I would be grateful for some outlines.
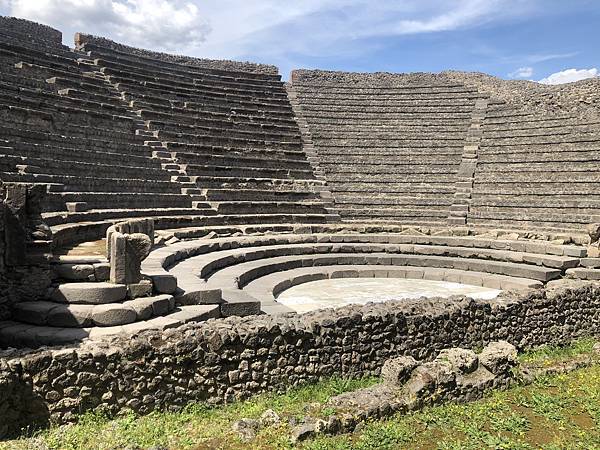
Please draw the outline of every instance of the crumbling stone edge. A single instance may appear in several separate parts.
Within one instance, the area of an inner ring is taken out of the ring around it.
[[[479,354],[467,349],[455,348],[442,350],[433,361],[420,363],[410,356],[403,356],[390,359],[384,363],[381,373],[382,382],[373,386],[349,392],[333,397],[324,405],[331,412],[326,419],[308,416],[301,423],[292,428],[290,439],[294,443],[321,435],[331,435],[354,432],[368,421],[388,418],[398,413],[402,414],[447,402],[462,403],[474,401],[482,398],[493,390],[504,390],[514,386],[530,384],[541,376],[568,372],[598,363],[600,347],[597,343],[591,353],[548,365],[519,364],[516,347],[505,341],[489,343]],[[241,419],[232,425],[243,439],[251,440],[258,430],[268,425],[262,420]]]
[[[169,63],[175,63],[200,68],[217,70],[250,72],[259,74],[272,75],[279,75],[279,70],[276,66],[264,64],[240,61],[222,60],[217,60],[157,52],[133,47],[118,43],[106,38],[83,33],[76,33],[74,39],[76,48],[80,49],[84,49],[86,44],[91,44],[112,49],[113,50],[142,57],[155,59]]]
[[[333,376],[350,377],[379,376],[384,362],[393,357],[410,356],[420,361],[429,361],[445,348],[480,348],[494,341],[506,340],[521,350],[545,344],[566,344],[581,336],[598,335],[600,320],[600,283],[580,282],[522,295],[505,295],[499,300],[477,300],[461,297],[445,299],[422,299],[355,306],[298,315],[230,317],[168,330],[143,332],[136,336],[89,342],[64,348],[33,351],[8,350],[0,354],[0,436],[13,435],[28,427],[37,427],[76,421],[78,414],[97,408],[113,414],[129,409],[143,415],[155,410],[176,410],[191,402],[214,404],[247,398],[251,395],[268,391],[283,392],[289,387]]]

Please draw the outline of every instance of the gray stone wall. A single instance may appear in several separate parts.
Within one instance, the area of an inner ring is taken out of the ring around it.
[[[320,84],[324,83],[349,84],[366,87],[374,85],[382,85],[387,86],[413,84],[446,84],[452,82],[438,74],[417,72],[413,73],[394,73],[384,72],[362,73],[315,70],[298,69],[291,72],[290,80],[291,84],[300,83]]]
[[[7,269],[5,261],[5,254],[6,246],[4,238],[5,227],[4,218],[4,203],[0,201],[0,320],[9,317],[9,291],[8,293],[9,285],[7,275]]]
[[[582,80],[577,82],[558,85],[547,85],[525,80],[506,80],[482,73],[472,73],[453,71],[447,71],[440,74],[450,80],[474,87],[483,92],[487,92],[495,99],[528,109],[535,109],[550,113],[573,113],[584,116],[589,115],[596,116],[600,111],[600,78]]]
[[[0,320],[10,317],[10,310],[12,305],[21,301],[39,299],[44,295],[51,282],[49,263],[52,243],[50,230],[43,222],[41,218],[42,207],[45,197],[45,185],[30,185],[18,183],[0,183]]]
[[[88,43],[130,54],[143,57],[156,59],[162,61],[203,68],[212,69],[234,71],[240,71],[273,75],[278,75],[279,71],[276,66],[256,63],[225,60],[219,60],[205,59],[179,55],[170,54],[141,49],[121,44],[106,38],[80,33],[76,33],[75,38],[75,44],[77,48],[81,47]]]
[[[37,23],[27,20],[14,17],[0,16],[0,29],[2,33],[18,34],[28,36],[36,40],[41,40],[56,44],[62,44],[62,34],[60,31],[45,25]]]
[[[505,294],[497,301],[478,301],[464,298],[420,300],[354,306],[302,315],[234,317],[214,320],[163,332],[153,332],[106,342],[89,342],[77,347],[26,353],[6,352],[0,355],[0,416],[5,417],[0,434],[12,433],[31,424],[44,425],[51,420],[60,423],[73,421],[78,413],[100,406],[112,414],[128,408],[144,414],[157,409],[176,409],[191,401],[218,403],[316,380],[322,377],[377,375],[386,359],[399,355],[409,355],[419,359],[430,359],[443,349],[454,346],[477,348],[498,340],[506,340],[523,349],[547,343],[561,344],[583,335],[598,334],[600,319],[600,284],[580,283],[572,286],[536,292],[524,297]]]

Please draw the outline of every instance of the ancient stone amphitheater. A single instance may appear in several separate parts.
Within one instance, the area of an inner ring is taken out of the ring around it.
[[[404,354],[426,359],[447,346],[477,347],[502,338],[524,348],[597,332],[600,319],[599,259],[600,201],[594,197],[600,185],[600,81],[590,80],[556,87],[460,72],[433,74],[345,73],[297,69],[284,84],[276,67],[259,64],[200,59],[141,50],[87,34],[76,34],[74,49],[63,45],[60,31],[20,19],[0,18],[0,187],[0,349],[0,399],[0,437],[28,425],[73,420],[76,413],[100,406],[115,412],[127,407],[143,413],[196,400],[220,402],[329,376],[377,374],[388,356]],[[316,280],[365,277],[444,281],[502,290],[494,299],[450,297],[369,304],[297,314],[276,299],[291,287]]]

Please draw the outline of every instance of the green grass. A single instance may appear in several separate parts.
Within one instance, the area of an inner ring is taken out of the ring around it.
[[[592,348],[596,342],[593,338],[583,338],[573,342],[568,346],[542,346],[534,350],[521,354],[519,357],[520,362],[525,363],[531,363],[552,364],[559,361],[579,356],[580,355],[591,352]]]
[[[396,415],[387,420],[370,422],[352,434],[331,437],[325,436],[303,443],[300,448],[315,450],[428,449],[600,449],[600,364],[566,374],[539,378],[534,384],[492,394],[480,401],[462,405],[448,404],[405,415]],[[178,413],[158,412],[142,417],[128,414],[111,419],[99,412],[84,414],[77,425],[54,427],[17,440],[0,443],[0,449],[80,449],[85,450],[147,447],[159,445],[174,449],[291,449],[289,420],[313,416],[326,417],[334,412],[323,404],[333,395],[374,384],[377,379],[367,378],[356,380],[331,379],[312,385],[293,389],[284,395],[268,394],[255,397],[247,401],[216,407],[193,404]],[[231,429],[232,423],[241,417],[258,418],[266,409],[274,409],[283,419],[281,426],[264,428],[251,443],[242,442]],[[593,345],[592,340],[581,340],[566,348],[544,348],[521,356],[521,360],[530,363],[543,363],[571,358],[589,351]]]

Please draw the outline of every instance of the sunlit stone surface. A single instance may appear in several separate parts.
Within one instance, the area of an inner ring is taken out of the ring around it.
[[[378,302],[426,297],[448,297],[454,295],[466,295],[474,298],[493,299],[502,291],[499,290],[450,282],[422,280],[377,278],[371,279],[362,278],[352,279],[345,278],[318,281],[306,283],[285,290],[276,300],[300,313],[318,309],[341,307],[350,304],[365,304],[369,302]]]

